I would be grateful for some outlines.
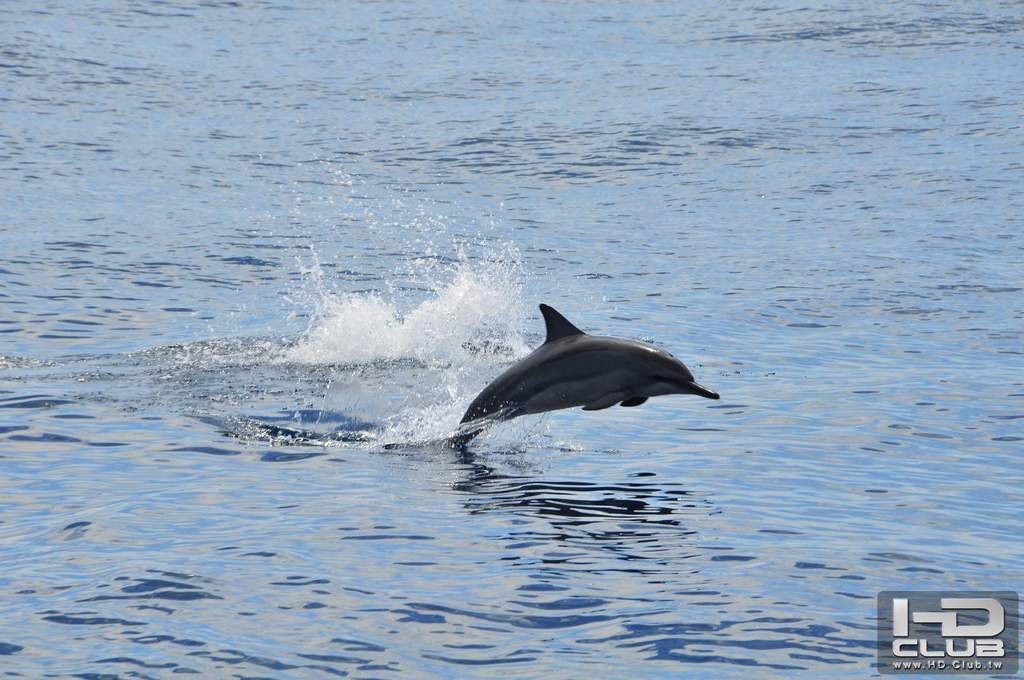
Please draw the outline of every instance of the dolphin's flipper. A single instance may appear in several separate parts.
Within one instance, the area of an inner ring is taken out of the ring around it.
[[[582,335],[585,333],[577,328],[555,309],[545,304],[539,306],[544,318],[546,326],[546,337],[545,344],[561,338],[576,335]]]
[[[621,406],[626,407],[633,407],[641,405],[647,401],[647,397],[634,397],[621,402]]]
[[[600,398],[596,401],[584,406],[582,410],[590,411],[606,409],[614,405],[622,400],[624,395],[620,392],[614,392]]]

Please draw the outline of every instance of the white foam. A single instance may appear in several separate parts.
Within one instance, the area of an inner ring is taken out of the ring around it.
[[[460,417],[476,393],[509,363],[531,351],[521,330],[527,325],[528,308],[523,301],[522,272],[517,253],[508,251],[471,261],[462,254],[453,266],[420,270],[415,284],[430,290],[426,297],[403,305],[399,294],[388,300],[382,293],[338,293],[326,291],[319,264],[307,274],[307,285],[315,289],[316,311],[307,331],[280,357],[286,361],[317,365],[339,365],[339,379],[349,385],[329,392],[324,398],[325,407],[359,414],[378,424],[379,443],[413,443],[441,439],[454,434]],[[384,398],[366,400],[367,392],[375,392]],[[415,360],[411,367],[400,360]]]
[[[323,290],[318,271],[312,279],[320,289],[318,308],[309,328],[295,345],[284,353],[285,360],[311,364],[362,363],[409,358],[427,362],[454,362],[472,359],[473,348],[500,347],[513,354],[524,354],[527,348],[520,331],[525,317],[518,259],[486,258],[472,263],[463,258],[450,268],[447,281],[438,282],[431,295],[408,311],[377,293],[330,293]]]

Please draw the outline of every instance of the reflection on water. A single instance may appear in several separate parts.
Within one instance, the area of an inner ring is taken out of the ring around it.
[[[644,574],[643,563],[613,566],[606,561],[675,560],[694,556],[686,553],[687,543],[697,531],[687,528],[683,519],[686,515],[710,512],[709,501],[691,498],[691,492],[669,483],[667,488],[635,481],[618,484],[598,484],[574,481],[559,482],[498,474],[486,465],[472,460],[473,455],[462,454],[467,479],[452,484],[453,490],[466,494],[465,507],[472,515],[497,512],[546,520],[541,526],[520,526],[501,537],[508,555],[502,559],[521,564],[533,564],[539,547],[546,549],[541,559],[544,565],[559,564],[564,569],[587,571],[591,565],[600,571],[619,569]]]

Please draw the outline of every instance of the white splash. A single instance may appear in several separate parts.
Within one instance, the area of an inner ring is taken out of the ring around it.
[[[471,261],[462,254],[453,266],[420,270],[416,284],[432,291],[425,297],[406,306],[379,293],[338,293],[326,291],[318,264],[306,279],[317,291],[316,313],[306,332],[282,356],[283,361],[337,367],[336,385],[322,399],[326,408],[352,414],[378,424],[378,443],[412,444],[447,438],[455,432],[460,417],[479,390],[508,364],[531,351],[522,330],[527,325],[528,309],[523,302],[522,270],[517,252],[506,252]]]
[[[285,352],[285,360],[313,364],[362,364],[385,360],[412,358],[428,363],[466,361],[475,349],[501,347],[507,353],[518,355],[525,353],[527,347],[520,331],[525,314],[522,303],[519,260],[493,258],[471,263],[462,257],[450,271],[450,280],[436,288],[433,294],[405,313],[398,305],[374,293],[328,293],[321,288],[319,307],[309,328],[296,345]]]

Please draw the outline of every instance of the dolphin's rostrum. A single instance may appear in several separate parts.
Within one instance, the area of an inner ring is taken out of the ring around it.
[[[638,341],[589,335],[580,330],[552,307],[541,303],[540,308],[545,320],[547,336],[543,345],[507,370],[486,387],[472,402],[462,419],[459,432],[451,441],[456,446],[463,445],[478,434],[492,421],[511,419],[523,415],[580,406],[585,410],[600,410],[619,403],[628,407],[641,405],[650,397],[672,394],[694,394],[711,399],[720,399],[718,394],[696,383],[692,374],[684,364],[663,349]]]

